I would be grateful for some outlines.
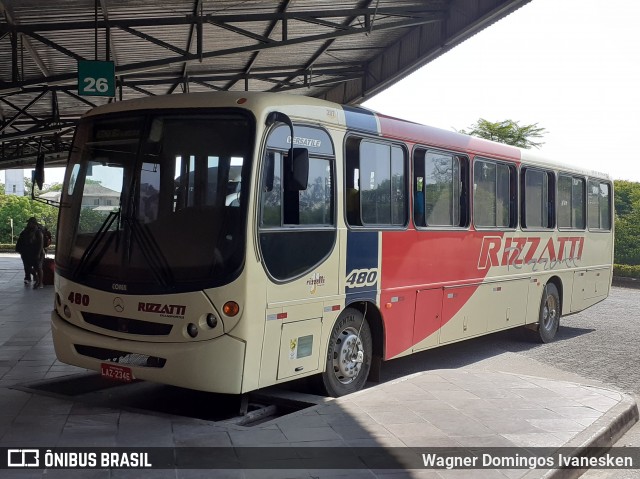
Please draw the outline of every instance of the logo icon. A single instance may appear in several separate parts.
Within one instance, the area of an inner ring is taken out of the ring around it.
[[[39,467],[39,449],[7,449],[7,463],[8,467]]]
[[[119,297],[115,297],[113,301],[113,306],[115,311],[119,313],[123,312],[125,308],[123,299]]]

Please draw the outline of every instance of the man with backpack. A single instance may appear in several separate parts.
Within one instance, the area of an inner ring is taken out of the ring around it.
[[[16,250],[21,256],[23,263],[25,274],[24,284],[29,284],[32,274],[34,279],[34,289],[43,288],[42,280],[43,276],[44,244],[44,235],[35,217],[30,217],[26,226],[19,236],[16,246]]]

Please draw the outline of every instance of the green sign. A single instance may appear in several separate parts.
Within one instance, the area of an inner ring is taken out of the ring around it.
[[[78,61],[78,94],[84,96],[94,96],[115,97],[115,69],[114,62],[108,61]]]

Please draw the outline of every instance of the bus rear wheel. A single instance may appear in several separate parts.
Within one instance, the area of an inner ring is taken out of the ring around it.
[[[369,326],[361,312],[353,308],[347,308],[339,316],[334,326],[329,339],[325,371],[321,375],[322,387],[328,395],[335,397],[342,396],[362,389],[366,382],[371,365],[372,353],[372,339]]]
[[[543,343],[551,342],[554,339],[559,327],[560,313],[560,303],[559,294],[556,286],[552,283],[547,283],[544,288],[541,300],[539,315],[539,321],[537,330],[536,339]]]

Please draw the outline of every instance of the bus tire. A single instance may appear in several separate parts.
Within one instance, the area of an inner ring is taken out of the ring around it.
[[[361,312],[353,308],[347,308],[340,315],[336,321],[329,337],[325,371],[321,375],[321,382],[325,393],[336,398],[362,389],[366,383],[371,365],[372,355],[372,339],[369,326]]]
[[[560,313],[560,303],[559,294],[556,286],[552,283],[547,283],[544,288],[541,300],[538,325],[536,339],[543,343],[549,343],[554,339],[559,327]]]

